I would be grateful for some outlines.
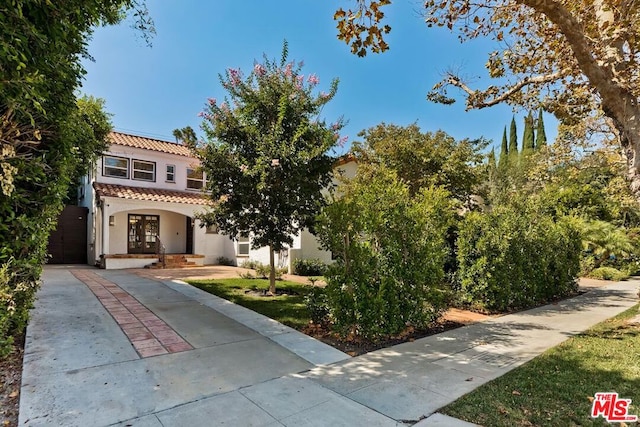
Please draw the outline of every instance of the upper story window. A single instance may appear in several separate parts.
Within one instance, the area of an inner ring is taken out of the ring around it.
[[[120,178],[129,179],[129,159],[111,156],[103,156],[103,176]]]
[[[202,169],[187,168],[187,189],[196,189],[200,190],[203,189],[205,180],[204,179],[204,174]]]
[[[174,183],[175,181],[175,165],[166,165],[166,182],[169,182]]]
[[[138,160],[133,160],[133,179],[138,180],[151,181],[155,181],[155,170],[156,166],[155,162],[146,161]]]

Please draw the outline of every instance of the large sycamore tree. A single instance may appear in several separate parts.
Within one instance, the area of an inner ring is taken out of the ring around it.
[[[334,159],[328,152],[340,141],[339,131],[344,126],[341,119],[329,125],[320,116],[322,109],[336,94],[338,81],[333,81],[328,92],[318,92],[319,78],[314,74],[302,75],[302,64],[287,61],[288,51],[285,41],[281,61],[265,59],[262,63],[256,63],[252,71],[245,77],[240,69],[229,69],[221,79],[222,85],[229,95],[222,103],[210,98],[202,115],[204,119],[202,127],[209,141],[195,149],[207,178],[207,190],[214,201],[214,207],[200,218],[208,225],[217,225],[222,232],[231,236],[250,236],[252,248],[269,247],[270,259],[270,293],[275,294],[275,273],[274,252],[287,249],[293,242],[292,237],[305,227],[312,227],[315,217],[324,203],[323,191],[331,182]]]
[[[496,84],[481,89],[473,88],[456,73],[446,73],[443,80],[437,83],[427,97],[436,102],[450,103],[454,101],[447,92],[447,87],[454,87],[465,93],[467,109],[489,107],[503,102],[532,109],[541,106],[564,122],[575,122],[597,112],[601,112],[619,141],[628,163],[628,173],[633,191],[640,192],[640,75],[639,71],[640,25],[640,3],[628,0],[485,0],[474,2],[467,0],[426,0],[423,7],[424,18],[428,26],[442,26],[456,32],[462,42],[481,37],[492,37],[501,48],[490,54],[486,65],[489,76],[496,79]],[[391,4],[390,0],[352,0],[355,6],[349,10],[339,9],[334,17],[338,22],[339,37],[349,44],[354,53],[364,57],[368,51],[383,52],[389,48],[384,39],[391,29],[385,22],[384,9]]]

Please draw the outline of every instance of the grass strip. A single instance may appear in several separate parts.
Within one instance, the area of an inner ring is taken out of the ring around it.
[[[638,305],[615,317],[605,321],[551,349],[520,367],[484,385],[439,411],[454,417],[485,426],[597,426],[610,425],[602,417],[594,419],[590,417],[591,400],[596,392],[618,392],[620,398],[633,399],[629,414],[640,416],[640,326],[629,324],[626,320],[638,314]]]
[[[252,310],[296,329],[301,329],[309,323],[310,319],[303,297],[310,291],[310,285],[286,281],[278,281],[275,286],[280,294],[276,296],[264,296],[255,294],[256,292],[267,291],[270,281],[262,279],[252,279],[232,278],[230,279],[198,280],[189,280],[188,283],[205,291]]]

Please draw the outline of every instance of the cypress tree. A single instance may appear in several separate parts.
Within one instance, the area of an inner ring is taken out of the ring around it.
[[[539,111],[536,132],[536,137],[535,148],[538,149],[543,146],[546,146],[547,142],[546,132],[545,131],[543,117],[543,112],[541,108]]]
[[[496,162],[495,149],[493,146],[492,149],[488,155],[488,165],[490,169],[495,169],[496,167]]]
[[[523,136],[523,142],[522,153],[527,154],[531,153],[535,148],[534,144],[534,140],[533,117],[530,111],[524,120],[525,124]]]
[[[515,117],[512,117],[512,120],[510,126],[509,144],[508,151],[510,161],[512,164],[516,164],[518,160],[518,150],[517,131]]]
[[[502,171],[506,169],[508,162],[508,147],[507,140],[506,125],[504,128],[500,154],[498,162],[498,169]]]

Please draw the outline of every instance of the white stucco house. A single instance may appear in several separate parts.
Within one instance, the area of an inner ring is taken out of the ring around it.
[[[87,228],[87,259],[90,264],[96,264],[108,269],[144,267],[160,261],[159,250],[163,246],[168,258],[176,262],[202,265],[217,264],[220,257],[234,260],[238,266],[245,260],[256,260],[268,265],[269,257],[268,248],[250,249],[250,237],[231,237],[217,233],[216,228],[202,228],[194,215],[206,209],[209,200],[202,191],[206,178],[198,169],[199,161],[191,155],[189,149],[182,144],[112,131],[110,135],[110,146],[84,180],[79,190],[79,206],[88,207]],[[297,235],[291,248],[276,255],[276,264],[290,268],[295,258],[319,258],[328,263],[331,259],[330,253],[320,249],[316,237],[305,230]],[[343,158],[336,167],[349,177],[355,174],[355,161],[351,158]]]

